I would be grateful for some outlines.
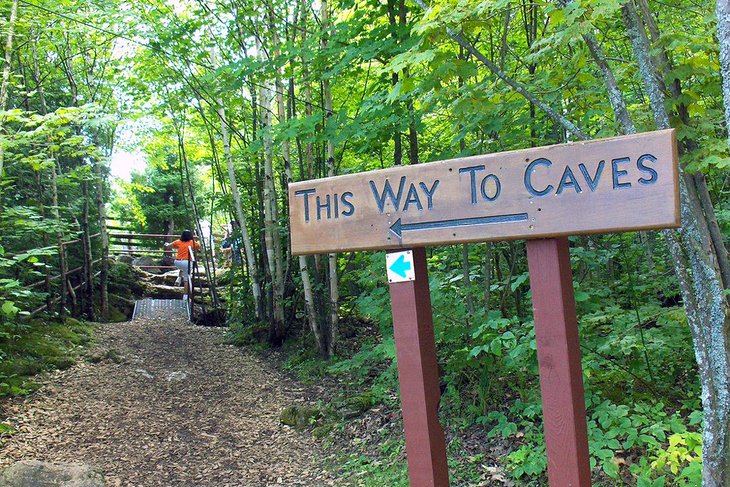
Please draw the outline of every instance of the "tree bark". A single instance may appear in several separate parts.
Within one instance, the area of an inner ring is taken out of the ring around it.
[[[220,303],[213,273],[210,264],[213,259],[212,249],[208,248],[209,244],[205,242],[204,235],[200,224],[201,218],[198,208],[191,180],[189,166],[186,153],[185,145],[184,134],[180,127],[177,127],[178,131],[178,139],[180,159],[181,164],[184,168],[187,186],[190,197],[192,210],[193,210],[194,228],[197,234],[203,241],[202,250],[203,248],[203,263],[205,270],[213,306],[218,309]],[[194,296],[194,289],[190,289],[190,295]],[[197,268],[197,262],[201,259],[197,258],[195,265]]]
[[[60,308],[59,314],[63,316],[66,311],[66,298],[68,293],[67,278],[67,270],[65,256],[65,247],[63,243],[63,232],[59,231],[57,235],[57,241],[59,257],[59,267],[61,287],[60,300],[59,304]],[[56,163],[54,159],[51,169],[52,199],[53,214],[57,225],[60,227],[62,223],[60,219],[60,213],[58,203],[57,176]]]
[[[109,321],[108,288],[109,262],[109,242],[106,221],[106,209],[104,201],[104,189],[105,183],[104,168],[101,161],[94,162],[94,169],[96,180],[96,192],[95,197],[99,220],[101,249],[100,289],[100,307],[102,320]]]
[[[718,34],[718,39],[720,50],[720,69],[722,77],[722,88],[724,104],[724,110],[729,148],[730,146],[730,3],[726,0],[718,0],[716,3],[716,10]]]
[[[281,332],[284,320],[283,299],[283,274],[281,270],[280,240],[278,238],[277,213],[277,206],[274,171],[273,166],[273,144],[271,130],[272,123],[271,108],[272,91],[268,81],[264,81],[259,91],[259,104],[261,108],[261,117],[263,130],[264,154],[264,177],[263,186],[264,208],[264,240],[269,274],[271,281],[271,307],[272,311],[269,338],[272,343],[278,342],[281,338]]]
[[[483,301],[485,316],[488,316],[490,308],[489,304],[491,289],[492,258],[493,248],[494,243],[488,242],[485,245],[484,270],[484,286]]]
[[[235,217],[239,227],[243,243],[246,262],[248,268],[255,308],[255,316],[257,320],[263,320],[263,300],[259,278],[257,262],[250,236],[247,219],[244,210],[235,172],[234,163],[230,145],[230,141],[225,111],[220,99],[218,103],[217,113],[220,123],[221,131],[221,135],[229,180],[230,189],[233,202]]]
[[[14,31],[17,18],[18,0],[13,0],[8,24],[8,32],[6,40],[4,56],[4,63],[2,75],[2,80],[0,84],[0,110],[5,111],[7,106],[11,68],[11,64],[12,56]],[[4,146],[0,145],[0,181],[4,173]],[[0,120],[0,132],[3,131],[4,120]]]
[[[81,294],[84,299],[84,312],[88,320],[95,321],[93,293],[93,280],[94,276],[93,265],[93,256],[91,246],[91,241],[89,219],[89,199],[88,180],[82,181],[82,196],[83,200],[82,207],[82,241],[84,260],[84,285]]]
[[[664,231],[680,286],[689,325],[693,336],[694,346],[701,384],[704,415],[703,442],[703,487],[716,487],[730,485],[730,311],[723,287],[721,274],[718,264],[718,249],[714,248],[707,223],[693,180],[682,173],[680,177],[680,207],[682,218],[682,227],[679,232]],[[650,45],[639,19],[633,0],[629,0],[621,9],[628,33],[655,119],[658,128],[669,128],[669,118],[659,80],[659,74],[650,59]]]
[[[37,50],[37,46],[39,35],[33,39],[31,44],[32,48],[33,66],[33,77],[36,87],[36,91],[39,99],[41,115],[47,115],[47,109],[40,71]]]
[[[602,73],[608,94],[609,101],[615,114],[616,119],[625,134],[632,134],[636,133],[636,129],[625,102],[623,92],[619,87],[612,70],[610,67],[603,51],[592,33],[583,34],[583,38],[594,60]]]
[[[463,277],[462,282],[464,295],[466,299],[466,305],[469,316],[473,316],[475,311],[474,300],[471,290],[470,265],[469,262],[469,248],[468,244],[462,244],[462,269]]]
[[[281,240],[281,232],[277,231],[275,235],[276,263],[276,275],[277,283],[276,290],[280,293],[277,298],[280,302],[280,317],[278,335],[283,337],[285,321],[284,299],[285,287],[285,275],[288,275],[289,267],[287,258],[285,266],[285,256],[290,254],[284,251]],[[288,205],[288,186],[293,180],[291,168],[291,152],[290,139],[286,136],[281,143],[281,151],[283,160],[284,172],[283,203],[285,209]],[[275,75],[275,86],[277,105],[278,124],[285,124],[288,119],[287,101],[284,96],[284,86],[281,69],[277,67]],[[272,13],[271,18],[271,26],[274,57],[278,57],[281,53],[280,41]],[[274,202],[276,212],[274,214],[278,216],[278,205],[275,197]]]
[[[315,300],[309,258],[305,256],[299,256],[298,260],[302,282],[308,321],[321,355],[327,357],[329,335],[323,325],[325,313],[318,309],[317,303],[322,301]],[[302,78],[302,87],[304,91],[305,102],[304,111],[305,117],[309,118],[313,115],[311,85],[307,59],[301,58]],[[304,159],[304,164],[300,163],[302,169],[300,176],[301,180],[313,178],[313,164],[314,156],[313,145],[309,137],[305,142]],[[301,9],[301,24],[305,27],[302,31],[302,42],[306,39],[306,28],[309,9],[309,4],[303,0],[300,5]],[[319,256],[312,256],[316,260]]]
[[[328,354],[331,358],[336,353],[339,323],[339,286],[337,268],[337,254],[331,252],[328,256],[329,272],[329,298],[330,312]],[[335,176],[335,162],[334,158],[335,154],[332,130],[333,103],[329,78],[324,78],[322,82],[327,135],[326,138],[326,160],[328,176]],[[326,51],[329,26],[328,0],[322,0],[321,5],[321,15],[322,27],[325,31],[321,43],[322,49]]]

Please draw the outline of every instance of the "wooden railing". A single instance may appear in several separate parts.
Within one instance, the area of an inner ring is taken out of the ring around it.
[[[161,255],[173,258],[174,250],[166,250],[161,248],[163,243],[178,238],[178,235],[166,234],[146,234],[134,233],[130,231],[129,233],[113,232],[109,232],[110,245],[111,243],[110,253],[115,255],[126,254],[133,257],[137,256]],[[175,269],[174,265],[139,265],[138,267],[144,269],[150,269],[171,270]],[[116,229],[121,229],[121,227],[113,227]],[[118,248],[121,246],[127,248]]]
[[[175,249],[162,249],[164,243],[177,239],[180,235],[166,234],[150,234],[136,233],[131,231],[123,232],[124,228],[117,226],[110,226],[109,228],[117,231],[109,233],[111,255],[127,255],[133,257],[137,256],[168,257],[173,262]],[[196,253],[192,247],[188,253],[188,285],[189,293],[187,306],[189,319],[193,320],[195,311],[195,301],[198,295],[197,287],[202,300],[203,294],[203,281],[200,277],[200,273]],[[177,269],[174,265],[143,265],[134,266],[144,270],[156,270],[169,271]],[[198,236],[193,236],[194,241],[198,240]]]
[[[67,248],[77,244],[83,244],[84,239],[88,238],[89,242],[100,237],[102,233],[96,233],[87,237],[85,234],[81,237],[73,240],[61,241],[55,246],[47,246],[36,250],[50,251],[57,250],[59,258],[58,274],[51,275],[52,268],[47,264],[45,278],[41,280],[23,285],[22,289],[31,290],[41,287],[46,294],[46,303],[30,312],[28,316],[32,317],[43,311],[52,311],[55,304],[61,303],[61,310],[62,314],[66,304],[66,298],[70,296],[75,306],[76,302],[76,292],[83,287],[92,288],[89,282],[99,276],[101,271],[94,273],[94,267],[102,262],[102,258],[94,259],[89,255],[85,251],[81,252],[84,263],[82,265],[69,270],[67,266]],[[74,285],[69,278],[83,271],[83,277],[80,283]],[[61,290],[55,294],[50,287],[54,281],[60,281]],[[93,301],[93,291],[82,297]]]
[[[48,238],[44,238],[44,246],[28,249],[20,249],[3,254],[5,261],[17,257],[7,276],[19,282],[17,289],[22,290],[21,295],[27,313],[21,315],[27,319],[43,312],[80,314],[94,320],[100,303],[102,314],[108,309],[108,293],[105,286],[108,276],[110,257],[123,255],[154,257],[162,262],[141,263],[140,269],[168,271],[177,269],[173,264],[174,250],[163,250],[163,243],[177,239],[180,235],[138,233],[118,225],[108,219],[110,224],[99,223],[100,232],[92,234],[87,221],[65,239],[59,236],[57,244],[48,245]],[[195,312],[195,303],[205,308],[204,291],[205,279],[215,279],[215,265],[211,261],[212,249],[203,248],[203,253],[191,250],[189,263],[189,286],[190,294],[188,306],[191,320]],[[199,262],[205,266],[206,273],[204,278],[199,269]],[[215,289],[211,286],[210,293],[215,299]],[[208,274],[207,269],[211,269],[212,276]],[[165,258],[169,256],[169,266]],[[218,238],[223,236],[214,234]]]
[[[194,311],[195,285],[197,270],[197,264],[195,254],[193,248],[188,248],[188,274],[187,272],[188,279],[188,291],[189,291],[187,304],[188,308],[188,316],[190,321],[194,321]]]

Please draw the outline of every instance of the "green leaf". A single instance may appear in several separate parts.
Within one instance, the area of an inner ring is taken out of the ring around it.
[[[14,302],[9,301],[5,301],[0,309],[2,310],[3,314],[10,318],[14,317],[20,310],[20,308],[16,307],[14,303]]]

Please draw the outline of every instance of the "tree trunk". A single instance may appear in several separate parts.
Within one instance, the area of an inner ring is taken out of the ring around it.
[[[729,148],[730,146],[730,3],[726,0],[718,0],[716,3],[716,10],[718,34],[718,39],[720,50],[720,69],[722,77],[722,88],[724,103],[724,109]]]
[[[14,32],[17,16],[18,4],[18,0],[13,0],[11,7],[10,17],[8,23],[8,31],[6,41],[4,56],[4,63],[2,75],[2,80],[0,84],[0,110],[6,110],[8,98],[10,76],[13,45],[13,40]],[[0,143],[0,181],[4,173],[4,146]],[[0,133],[3,129],[4,121],[0,119]]]
[[[36,91],[39,98],[40,108],[40,113],[45,116],[47,113],[47,108],[45,98],[40,71],[38,59],[37,49],[38,35],[33,40],[31,44],[32,48],[33,66],[33,77],[36,87]]]
[[[469,316],[473,316],[475,311],[474,300],[471,290],[470,268],[469,259],[469,244],[462,244],[462,269],[463,277],[462,281],[463,285],[463,290],[466,301],[467,311]]]
[[[693,336],[694,346],[701,384],[704,415],[703,442],[703,486],[708,487],[730,486],[730,311],[723,287],[721,274],[718,265],[717,249],[713,246],[709,228],[692,179],[681,173],[680,178],[680,207],[683,226],[679,232],[664,231],[680,286],[689,325]],[[650,46],[633,1],[629,1],[622,7],[622,13],[657,125],[660,129],[669,127],[669,117],[666,110],[664,95],[660,88],[659,75],[650,60]]]
[[[247,219],[243,207],[236,177],[230,145],[228,129],[224,107],[219,103],[217,113],[220,121],[221,133],[229,180],[235,215],[242,237],[248,270],[250,275],[250,279],[255,307],[255,316],[257,320],[262,320],[263,316],[263,300],[260,283],[258,279],[258,267],[249,232]]]
[[[100,290],[100,308],[103,321],[109,321],[108,289],[109,261],[109,242],[106,221],[106,210],[104,200],[104,189],[105,183],[104,168],[101,161],[95,161],[94,168],[97,187],[95,197],[99,220],[101,251]]]
[[[269,338],[272,343],[278,343],[281,339],[281,332],[284,320],[283,299],[283,275],[281,268],[280,244],[277,221],[277,206],[274,171],[273,166],[273,144],[271,132],[272,121],[271,112],[271,90],[268,85],[269,81],[264,81],[260,90],[259,103],[262,113],[263,138],[264,144],[264,179],[263,183],[264,211],[264,238],[268,268],[271,281],[271,306],[272,312]]]
[[[588,47],[593,58],[602,73],[608,94],[609,101],[612,107],[617,120],[624,133],[628,134],[632,134],[636,133],[636,128],[625,104],[624,95],[617,82],[605,56],[600,46],[592,33],[583,34],[583,38]]]
[[[336,352],[338,338],[339,320],[339,286],[337,268],[337,254],[331,252],[328,256],[329,278],[329,301],[330,313],[328,354],[331,358]],[[328,173],[330,177],[335,175],[335,162],[334,158],[335,154],[332,130],[333,132],[333,105],[332,96],[329,79],[325,78],[322,82],[325,114],[327,123],[326,150],[326,161]],[[321,5],[321,15],[322,27],[327,33],[321,38],[322,49],[326,50],[329,24],[328,0],[322,0]]]
[[[308,321],[321,355],[326,357],[328,353],[328,347],[327,343],[329,338],[326,327],[322,326],[326,322],[320,318],[327,315],[316,305],[322,301],[316,300],[313,290],[312,276],[309,258],[305,256],[299,256],[299,264]],[[302,57],[301,61],[302,77],[302,87],[304,91],[305,102],[304,111],[305,117],[310,118],[313,114],[312,105],[311,82],[309,75],[308,62]],[[313,175],[314,152],[312,141],[308,138],[305,144],[304,157],[304,163],[299,162],[302,169],[300,176],[301,180],[311,179]],[[302,42],[306,39],[306,29],[309,6],[304,0],[301,4],[301,24],[305,27],[302,31]],[[317,260],[319,256],[313,256],[313,259]],[[319,276],[314,275],[315,279]]]
[[[277,286],[279,293],[281,316],[279,335],[284,336],[284,320],[285,312],[284,308],[285,276],[289,275],[290,268],[289,251],[284,251],[281,240],[281,232],[277,231],[275,235],[276,254]],[[283,196],[283,207],[288,209],[288,187],[293,180],[291,168],[291,152],[290,139],[286,136],[281,143],[281,147],[284,170],[284,182],[282,190]],[[289,96],[285,100],[284,93],[285,89],[280,68],[276,68],[275,83],[277,106],[278,124],[285,124],[289,118],[287,105],[289,101]],[[281,53],[280,43],[277,31],[273,21],[272,13],[272,36],[274,47],[274,54],[277,58]],[[288,83],[293,92],[293,80]],[[276,215],[278,215],[278,208],[275,201]],[[286,225],[287,233],[290,227]],[[291,238],[287,238],[288,243]]]
[[[483,298],[484,304],[485,316],[488,316],[490,307],[489,306],[491,287],[492,256],[493,248],[493,244],[490,242],[485,243],[484,271],[484,291]]]
[[[60,309],[59,314],[63,316],[66,311],[66,298],[68,293],[67,278],[67,271],[65,255],[65,247],[63,243],[64,233],[59,231],[57,235],[57,241],[59,257],[59,267],[61,287],[60,298]],[[56,163],[54,160],[51,167],[52,199],[53,214],[57,225],[61,226],[60,213],[58,203],[57,176]]]
[[[91,246],[91,241],[89,221],[89,201],[88,180],[82,181],[82,195],[83,199],[82,210],[82,243],[84,259],[84,286],[80,290],[83,297],[84,309],[83,311],[89,320],[94,321],[93,280],[94,276],[93,265],[93,256]]]

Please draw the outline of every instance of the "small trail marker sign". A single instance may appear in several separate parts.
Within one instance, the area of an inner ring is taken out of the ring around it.
[[[291,245],[294,255],[359,250],[388,250],[386,265],[389,282],[410,480],[413,487],[444,487],[449,485],[444,434],[437,417],[440,395],[425,246],[526,238],[541,387],[549,482],[551,487],[589,487],[591,483],[580,350],[567,235],[679,227],[680,223],[678,157],[674,129],[614,138],[566,144],[408,166],[289,184]]]
[[[389,283],[411,281],[415,280],[415,271],[413,261],[413,252],[409,250],[407,251],[391,253],[386,254],[386,266],[388,279]]]

